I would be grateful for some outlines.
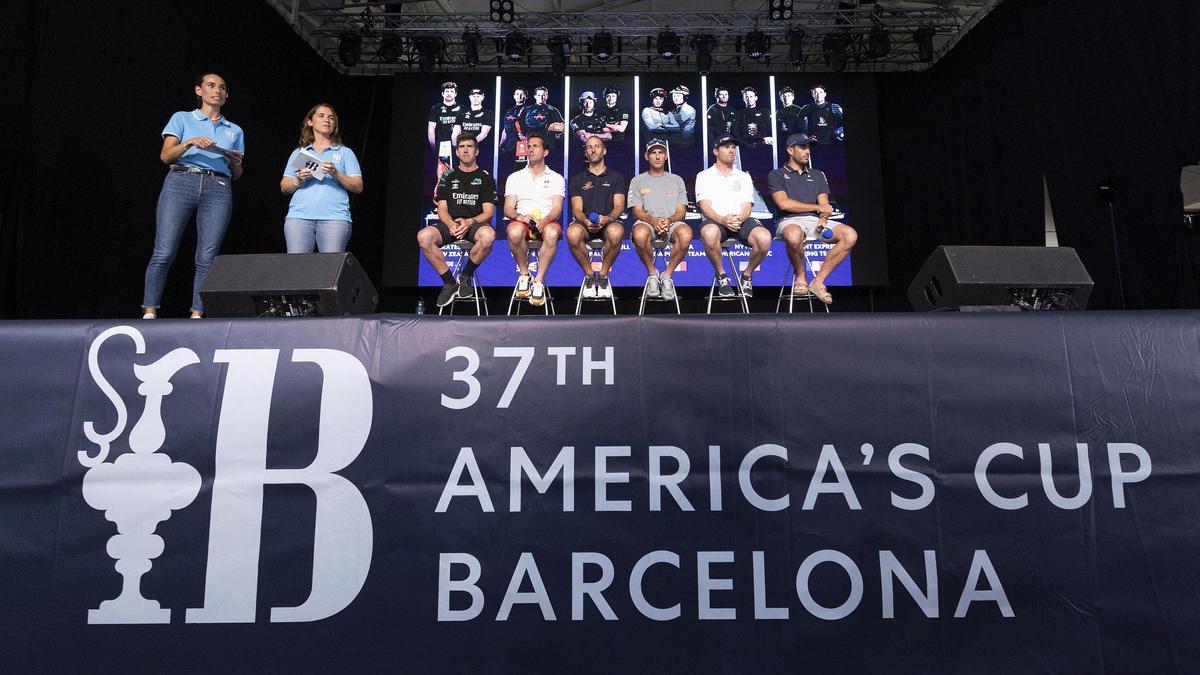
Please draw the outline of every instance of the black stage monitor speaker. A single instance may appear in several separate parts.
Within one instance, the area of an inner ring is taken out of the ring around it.
[[[270,317],[336,316],[372,313],[378,304],[377,291],[356,259],[349,253],[229,255],[216,257],[200,291],[207,315],[221,317]]]
[[[983,308],[1029,310],[1085,309],[1093,283],[1074,249],[1069,247],[1009,246],[942,246],[935,250],[921,268],[908,289],[908,297],[914,311],[928,311]]]

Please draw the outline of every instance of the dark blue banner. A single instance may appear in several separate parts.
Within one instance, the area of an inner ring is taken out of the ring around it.
[[[1191,313],[1077,313],[1052,314],[463,319],[384,317],[337,319],[0,324],[0,665],[5,671],[387,669],[415,672],[1179,672],[1200,661],[1200,536],[1199,314]]]

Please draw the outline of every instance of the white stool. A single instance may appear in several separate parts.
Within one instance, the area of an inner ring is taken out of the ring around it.
[[[528,255],[528,260],[531,272],[531,276],[535,276],[532,272],[534,267],[538,267],[538,254],[542,245],[542,241],[527,241]],[[515,282],[511,296],[507,314],[511,316],[520,315],[520,307],[521,303],[528,303],[531,297],[519,298],[516,295],[517,287]],[[545,291],[546,301],[543,306],[545,315],[549,316],[555,314],[552,297],[549,286],[545,285]],[[514,307],[517,309],[514,313]]]
[[[797,272],[788,256],[788,266],[784,284],[781,288],[776,308],[776,313],[780,313],[784,297],[788,298],[787,312],[792,314],[795,300],[807,300],[809,307],[810,313],[814,313],[813,302],[817,299],[815,293],[794,294],[793,285]],[[806,269],[799,272],[807,282],[811,280],[810,273],[815,276],[807,247],[808,242],[818,241],[815,237],[806,237],[802,246],[802,253]],[[826,313],[830,312],[829,306],[822,302],[820,303],[824,308]],[[782,236],[777,236],[776,240],[782,240]]]
[[[448,314],[453,316],[456,303],[473,303],[477,316],[485,316],[489,315],[486,298],[483,293],[483,287],[479,284],[476,269],[469,280],[473,292],[471,298],[456,297],[448,306],[438,308],[438,315]],[[443,249],[452,247],[461,250],[462,254],[451,267],[450,271],[456,280],[461,270],[469,256],[469,252],[474,244],[465,240],[458,240],[442,247]]]
[[[582,306],[584,301],[593,302],[597,302],[610,301],[612,313],[616,316],[615,294],[608,298],[601,297],[587,298],[584,297],[584,290],[587,279],[591,274],[590,271],[581,281],[579,289],[575,311],[576,316],[581,315]],[[603,239],[591,239],[585,242],[585,244],[589,251],[592,266],[594,267],[594,263],[601,261],[605,242]],[[612,290],[611,283],[609,289]]]
[[[736,293],[732,296],[724,297],[716,295],[717,280],[715,276],[711,282],[706,313],[711,314],[713,301],[740,301],[742,313],[749,313],[748,303],[742,290],[741,273],[737,268],[736,263],[732,257],[731,251],[732,247],[737,240],[732,237],[721,243],[722,255],[722,270],[728,264],[730,274],[736,285]]]
[[[664,270],[669,262],[670,250],[671,244],[664,239],[654,239],[651,241],[653,253],[653,264],[656,270],[658,269],[658,263],[661,258]],[[643,315],[647,302],[672,302],[660,296],[656,298],[648,298],[647,293],[649,278],[644,283],[638,312],[639,316]],[[680,305],[677,292],[673,300],[676,314],[681,314]]]

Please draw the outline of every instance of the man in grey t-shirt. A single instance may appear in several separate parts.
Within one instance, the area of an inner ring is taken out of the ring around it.
[[[645,152],[649,170],[633,178],[629,185],[627,203],[636,220],[631,237],[634,247],[648,272],[647,297],[674,300],[676,295],[672,274],[686,255],[693,237],[693,230],[683,222],[687,208],[686,187],[682,178],[665,170],[667,145],[662,139],[654,138],[647,142]],[[654,266],[653,245],[654,241],[670,243],[671,251],[665,270],[660,274]]]

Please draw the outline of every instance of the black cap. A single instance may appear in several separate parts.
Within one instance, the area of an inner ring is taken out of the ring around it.
[[[725,144],[730,143],[740,146],[741,144],[739,140],[735,136],[728,134],[721,134],[712,141],[711,147],[715,149]]]
[[[788,136],[786,142],[786,149],[796,145],[813,145],[818,144],[816,140],[805,134],[801,133],[795,133]]]
[[[653,138],[646,142],[645,148],[645,152],[648,153],[652,148],[656,147],[660,147],[664,148],[664,150],[668,149],[667,143],[663,139],[657,138]]]
[[[469,93],[469,95],[473,95],[478,94],[482,95],[486,93],[480,88],[472,88]]]

